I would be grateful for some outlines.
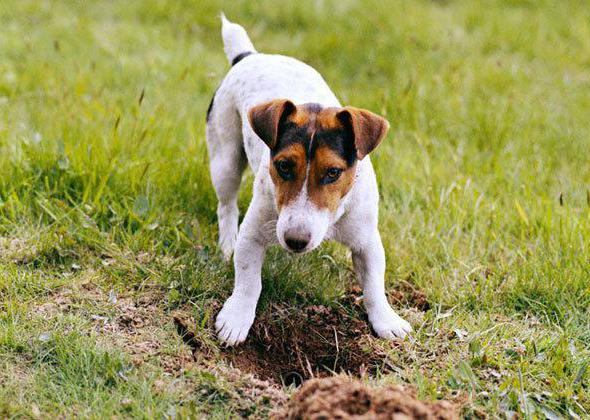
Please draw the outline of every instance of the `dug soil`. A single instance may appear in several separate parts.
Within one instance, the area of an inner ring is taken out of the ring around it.
[[[217,360],[221,356],[238,371],[251,373],[267,383],[269,387],[284,385],[295,385],[300,387],[287,404],[283,401],[275,406],[274,418],[305,419],[428,419],[458,419],[457,408],[448,401],[425,402],[418,400],[414,389],[395,386],[372,388],[353,377],[370,377],[378,371],[385,372],[393,367],[387,357],[400,343],[395,341],[379,340],[373,334],[366,319],[365,312],[356,290],[352,290],[347,297],[332,307],[317,305],[300,307],[273,305],[257,317],[245,342],[236,347],[226,348],[211,347],[211,343],[215,342],[213,320],[209,318],[205,340],[202,333],[192,332],[197,321],[185,312],[175,313],[174,319],[178,332],[192,349],[195,358]],[[390,300],[402,302],[419,310],[425,310],[429,307],[422,293],[411,289],[400,291],[399,296],[390,296]],[[221,302],[212,302],[207,313],[217,313],[221,306]]]
[[[346,298],[331,307],[320,305],[298,307],[282,305],[273,305],[257,316],[246,341],[236,347],[222,349],[219,356],[223,357],[231,364],[242,371],[251,373],[264,380],[270,380],[281,384],[298,386],[310,378],[330,375],[334,373],[346,373],[356,376],[371,375],[378,371],[389,371],[391,366],[386,354],[400,344],[393,341],[378,340],[372,333],[360,297],[361,289],[354,287],[348,291]],[[175,316],[175,322],[179,333],[192,348],[196,356],[206,355],[210,350],[193,332],[195,320]],[[396,295],[390,295],[391,302],[402,303],[420,310],[426,310],[428,305],[423,295],[412,289],[396,291]],[[213,302],[211,312],[216,313],[221,307],[221,302]],[[213,319],[209,319],[209,329],[214,332]]]
[[[448,401],[425,402],[416,399],[415,391],[398,386],[391,386],[380,388],[372,388],[360,382],[341,376],[309,380],[296,392],[283,410],[276,414],[275,418],[300,419],[391,419],[395,420],[410,419],[437,420],[458,419],[457,408]]]
[[[312,306],[301,308],[287,308],[276,306],[269,310],[254,324],[246,342],[238,347],[225,350],[225,356],[239,369],[254,373],[264,379],[272,379],[281,383],[299,385],[304,381],[315,376],[337,372],[344,372],[360,376],[373,373],[378,369],[388,370],[388,363],[386,353],[372,336],[369,326],[355,310],[352,314],[344,310],[319,306]],[[386,346],[395,346],[392,342]]]
[[[300,386],[306,379],[342,372],[360,376],[390,369],[386,354],[396,343],[374,339],[361,311],[355,309],[331,308],[320,305],[304,307],[289,307],[274,305],[257,318],[245,342],[236,347],[222,348],[220,353],[215,352],[193,332],[196,321],[190,317],[175,314],[174,319],[178,332],[192,349],[196,358],[207,358],[209,354],[224,357],[228,363],[245,372],[249,372],[264,380],[270,380],[279,384]]]

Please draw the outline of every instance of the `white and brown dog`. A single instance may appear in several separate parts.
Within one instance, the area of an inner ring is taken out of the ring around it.
[[[290,57],[257,53],[245,30],[222,16],[222,34],[225,52],[232,66],[215,94],[208,111],[206,131],[212,181],[218,198],[219,246],[228,260],[234,252],[235,288],[215,320],[220,340],[232,346],[245,340],[255,317],[255,312],[261,289],[261,270],[266,248],[277,243],[290,252],[304,253],[316,248],[326,239],[335,240],[351,248],[355,272],[363,288],[364,302],[371,325],[378,335],[385,338],[404,337],[412,327],[393,310],[387,300],[384,287],[385,256],[378,228],[378,191],[374,171],[368,154],[378,146],[390,126],[385,119],[368,111],[352,107],[342,107],[319,73],[308,65]],[[243,171],[248,163],[255,175],[253,197],[239,230],[237,198]]]

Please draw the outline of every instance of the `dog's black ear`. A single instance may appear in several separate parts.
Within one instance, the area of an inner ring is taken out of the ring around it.
[[[387,133],[389,128],[389,124],[387,120],[367,110],[351,107],[345,107],[335,115],[344,126],[351,130],[354,140],[354,144],[358,160],[362,159],[378,146]]]
[[[286,99],[278,99],[255,106],[249,110],[248,117],[250,124],[253,130],[267,145],[272,150],[276,145],[279,134],[279,129],[282,122],[296,110],[296,106],[290,101]]]

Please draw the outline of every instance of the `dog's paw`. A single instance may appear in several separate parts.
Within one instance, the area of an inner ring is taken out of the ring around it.
[[[375,313],[369,314],[369,319],[374,330],[379,337],[388,339],[399,338],[403,338],[412,331],[411,325],[397,314],[391,307],[388,306],[379,311],[375,311]]]
[[[230,346],[237,345],[245,340],[255,317],[255,305],[251,305],[249,302],[245,302],[232,296],[225,303],[216,320],[215,327],[220,341]]]
[[[233,255],[235,245],[237,238],[237,232],[230,232],[220,236],[219,241],[219,246],[222,252],[224,260],[227,262],[231,261],[232,253]]]

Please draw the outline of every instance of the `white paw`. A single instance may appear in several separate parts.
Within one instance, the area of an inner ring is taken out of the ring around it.
[[[230,261],[232,256],[237,238],[237,231],[235,232],[226,232],[220,236],[219,241],[219,246],[223,254],[225,261]]]
[[[215,325],[218,336],[221,341],[228,345],[233,346],[245,341],[250,328],[253,323],[255,316],[255,306],[245,300],[231,296],[225,303],[217,317]]]
[[[388,304],[387,307],[377,310],[372,311],[369,315],[369,320],[373,328],[379,337],[388,339],[399,338],[403,338],[412,331],[411,325],[397,314]]]

